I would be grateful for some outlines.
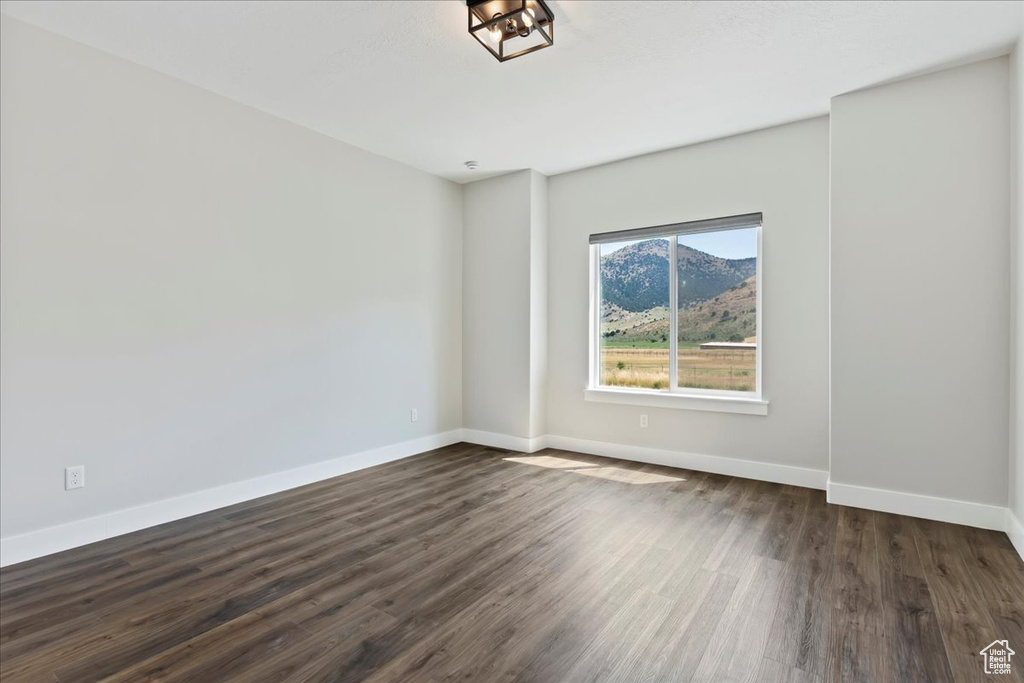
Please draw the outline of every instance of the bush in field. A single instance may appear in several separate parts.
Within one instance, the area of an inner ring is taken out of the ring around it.
[[[744,340],[743,335],[736,333],[732,333],[734,334],[729,335],[728,342],[743,342]]]
[[[626,366],[624,362],[620,360],[617,364],[617,369],[622,370],[624,370]]]
[[[659,381],[655,381],[652,386],[653,389],[657,389],[656,390],[661,388],[661,382]]]

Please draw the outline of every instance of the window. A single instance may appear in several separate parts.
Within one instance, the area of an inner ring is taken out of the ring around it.
[[[592,316],[593,331],[591,387],[644,392],[720,398],[759,399],[761,379],[760,308],[760,249],[761,213],[594,235],[590,238],[593,262]]]

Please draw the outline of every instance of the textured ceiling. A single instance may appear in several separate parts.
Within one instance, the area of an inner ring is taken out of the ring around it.
[[[557,19],[555,47],[502,64],[493,59],[466,31],[466,8],[461,0],[380,2],[27,2],[3,0],[2,12],[374,152],[460,182],[525,167],[550,174],[823,114],[831,96],[936,67],[1006,52],[1017,38],[1021,2],[657,2],[549,0]],[[471,158],[480,161],[480,170],[471,174],[462,164]]]

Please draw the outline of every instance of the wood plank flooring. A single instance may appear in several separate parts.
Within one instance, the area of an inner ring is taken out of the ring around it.
[[[414,681],[766,681],[985,681],[979,650],[998,638],[1020,651],[1012,675],[990,679],[1024,681],[1024,565],[1003,534],[826,504],[820,491],[549,450],[531,455],[462,444],[0,570],[0,677],[5,681]]]

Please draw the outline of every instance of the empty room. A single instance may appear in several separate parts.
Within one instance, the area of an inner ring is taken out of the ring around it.
[[[0,679],[4,682],[571,682],[760,683],[1021,681],[1024,668],[1024,1],[811,2],[582,0],[110,1],[0,0]]]

